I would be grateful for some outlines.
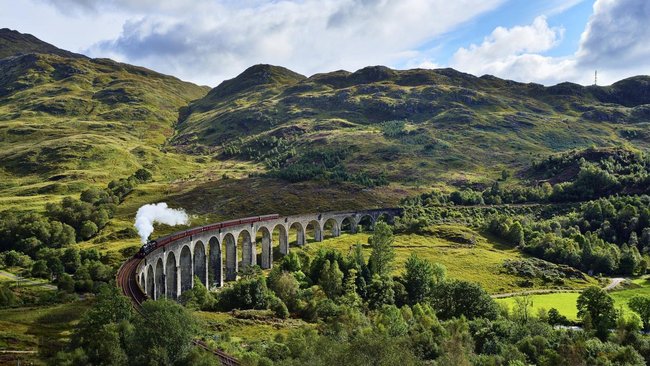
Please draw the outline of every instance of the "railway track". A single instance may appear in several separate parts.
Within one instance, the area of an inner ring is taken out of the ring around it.
[[[147,298],[146,294],[143,293],[136,280],[136,270],[141,259],[134,257],[122,264],[116,276],[116,283],[121,288],[124,295],[131,299],[133,306],[137,313],[143,316],[142,308],[142,304]],[[193,343],[196,346],[201,348],[217,357],[223,366],[239,366],[240,364],[237,359],[226,353],[220,350],[212,350],[204,341],[198,340],[194,340]]]

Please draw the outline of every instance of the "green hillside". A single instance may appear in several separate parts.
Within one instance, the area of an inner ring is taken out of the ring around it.
[[[550,87],[519,83],[489,76],[477,77],[450,69],[426,70],[393,70],[382,66],[368,67],[354,72],[338,71],[307,77],[278,66],[256,65],[210,90],[150,70],[105,59],[91,59],[62,51],[29,35],[3,29],[0,34],[4,58],[0,60],[0,206],[42,210],[44,203],[78,193],[90,185],[102,187],[111,180],[127,177],[142,166],[153,172],[155,182],[136,188],[136,194],[126,198],[127,207],[118,213],[127,225],[139,204],[165,199],[198,214],[219,218],[252,213],[303,211],[398,204],[401,198],[437,187],[446,190],[456,187],[487,188],[505,172],[511,177],[505,185],[540,179],[529,171],[531,164],[553,154],[580,147],[621,148],[642,152],[649,146],[650,89],[648,76],[633,77],[603,88],[565,83]],[[241,200],[243,191],[257,194]]]
[[[85,56],[60,49],[55,46],[48,43],[44,42],[30,34],[24,34],[17,31],[6,28],[0,28],[0,58],[2,58],[24,54],[32,53],[47,54],[53,54],[66,57],[74,57],[85,58]]]
[[[369,177],[384,175],[389,181],[412,186],[484,183],[498,177],[503,169],[518,169],[538,157],[574,148],[587,146],[646,148],[650,140],[647,129],[650,118],[650,77],[641,76],[624,80],[607,87],[583,86],[565,83],[550,87],[519,83],[490,76],[476,77],[450,69],[426,70],[394,70],[384,67],[367,67],[353,73],[338,71],[305,78],[281,67],[256,65],[215,88],[202,99],[192,102],[183,115],[172,143],[182,151],[208,153],[219,157],[230,156],[262,162],[270,169],[282,169],[301,162],[304,153],[316,151],[342,152],[341,163],[349,174],[366,173]]]
[[[204,96],[208,89],[139,67],[119,63],[105,59],[92,59],[43,53],[25,53],[0,60],[0,179],[0,195],[21,202],[15,197],[76,193],[89,184],[104,184],[113,179],[125,177],[142,166],[170,177],[187,166],[182,157],[164,152],[161,148],[173,133],[179,110],[190,101]],[[33,51],[32,44],[14,39],[14,51],[24,45],[24,51]],[[12,40],[2,32],[0,38],[5,43]]]
[[[278,66],[256,65],[211,90],[139,67],[68,53],[28,35],[4,29],[0,33],[4,59],[0,60],[0,200],[9,206],[38,207],[39,203],[82,191],[88,184],[101,186],[114,179],[126,177],[142,166],[152,171],[163,191],[144,187],[139,202],[170,197],[185,205],[196,197],[206,197],[197,213],[219,204],[218,197],[206,193],[218,191],[228,207],[220,211],[227,215],[247,214],[250,208],[232,207],[231,202],[242,188],[257,190],[255,213],[284,208],[273,203],[277,184],[291,191],[308,189],[314,208],[305,207],[300,210],[397,203],[401,197],[433,187],[487,187],[507,169],[516,181],[529,175],[517,173],[550,154],[580,147],[622,147],[633,150],[645,150],[650,142],[647,124],[650,120],[650,78],[643,76],[627,79],[607,87],[583,86],[565,83],[550,87],[513,82],[489,76],[477,77],[450,69],[426,70],[393,70],[382,66],[368,67],[355,72],[337,71],[307,77]],[[323,192],[353,192],[362,189],[363,194],[326,202]],[[237,178],[241,184],[228,182],[223,177]]]

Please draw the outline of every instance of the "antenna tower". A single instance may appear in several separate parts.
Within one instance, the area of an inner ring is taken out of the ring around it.
[[[597,84],[597,70],[595,70],[594,79],[594,86],[598,85]]]

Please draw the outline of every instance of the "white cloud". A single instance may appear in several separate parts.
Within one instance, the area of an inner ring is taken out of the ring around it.
[[[442,41],[453,41],[454,29],[494,9],[507,0],[399,0],[280,0],[276,1],[248,0],[21,0],[19,7],[13,0],[0,0],[0,23],[34,35],[57,46],[97,57],[110,57],[122,61],[137,64],[203,84],[215,85],[224,79],[233,77],[254,63],[267,63],[281,65],[307,75],[339,69],[353,70],[369,65],[378,65],[432,68],[442,66],[437,58]],[[498,27],[480,43],[457,49],[448,66],[479,75],[486,73],[521,81],[532,81],[551,84],[567,80],[587,84],[593,81],[593,71],[597,68],[602,85],[632,75],[650,73],[650,28],[646,24],[650,16],[650,0],[595,0],[593,13],[584,31],[577,52],[563,57],[550,57],[545,54],[562,41],[563,29],[549,26],[544,17],[539,17],[531,24],[508,28]],[[586,0],[549,0],[540,13],[550,16]]]
[[[442,66],[430,60],[424,60],[424,61],[417,63],[415,67],[417,68],[430,69],[434,69],[439,68]]]
[[[545,82],[556,80],[558,75],[563,74],[560,78],[566,75],[563,69],[571,69],[573,61],[569,60],[559,60],[539,55],[538,52],[545,52],[561,42],[564,30],[557,27],[549,27],[544,16],[540,16],[535,19],[531,25],[514,27],[509,29],[498,27],[479,45],[474,44],[467,48],[460,48],[453,56],[451,66],[477,75],[492,74],[517,80]]]
[[[209,3],[207,0],[38,0],[41,2],[52,5],[65,14],[77,12],[86,13],[95,13],[107,11],[151,11],[153,10],[165,12],[173,12],[181,10],[185,10],[193,6]]]
[[[477,75],[490,74],[505,78],[526,82],[531,81],[547,84],[552,84],[568,80],[584,84],[592,84],[594,70],[599,69],[599,84],[608,84],[633,75],[650,73],[650,28],[646,25],[650,16],[650,2],[643,0],[595,0],[593,13],[581,37],[579,49],[573,54],[565,57],[549,57],[542,54],[561,42],[563,29],[549,27],[544,17],[537,17],[532,25],[515,27],[508,29],[499,27],[479,45],[472,45],[467,48],[460,48],[453,56],[451,66]]]
[[[100,42],[89,48],[89,53],[94,56],[110,56],[120,60],[143,65],[193,81],[214,85],[224,79],[233,77],[254,63],[267,63],[281,65],[307,75],[339,69],[353,70],[369,65],[381,64],[392,65],[401,63],[418,54],[417,48],[422,44],[499,5],[503,0],[480,1],[476,0],[404,0],[400,1],[376,0],[279,1],[275,2],[247,1],[242,2],[228,1],[219,3],[202,0],[190,7],[186,5],[187,1],[177,3],[170,0],[162,2],[172,9],[133,17],[124,24],[121,35],[115,39]],[[69,3],[78,3],[86,11],[95,11],[102,8],[87,0],[65,0]],[[132,6],[136,16],[141,6],[147,6],[151,1],[143,0]],[[123,1],[113,0],[106,7],[124,8]]]
[[[581,43],[577,55],[580,65],[608,69],[615,69],[626,68],[632,65],[645,65],[646,73],[650,71],[650,28],[649,24],[650,18],[650,1],[644,0],[597,0],[594,5],[594,12],[588,23],[584,32],[581,37]]]
[[[560,14],[581,3],[587,0],[547,0],[546,5],[550,6],[544,13],[544,15],[549,16]]]

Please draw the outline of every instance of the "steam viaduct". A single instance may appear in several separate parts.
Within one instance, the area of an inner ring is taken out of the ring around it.
[[[289,253],[289,235],[296,237],[295,245],[301,246],[306,244],[308,233],[314,241],[322,241],[326,234],[332,237],[339,236],[342,231],[355,232],[362,225],[372,228],[378,220],[382,219],[390,223],[401,214],[401,210],[393,208],[360,211],[316,213],[273,218],[249,223],[244,223],[202,232],[173,241],[159,247],[147,254],[138,264],[135,273],[138,284],[151,300],[163,297],[176,299],[183,292],[194,287],[194,275],[209,288],[223,286],[224,281],[236,281],[239,268],[259,264],[262,269],[272,268],[274,247],[281,254],[285,255]],[[262,246],[258,264],[257,245]]]

